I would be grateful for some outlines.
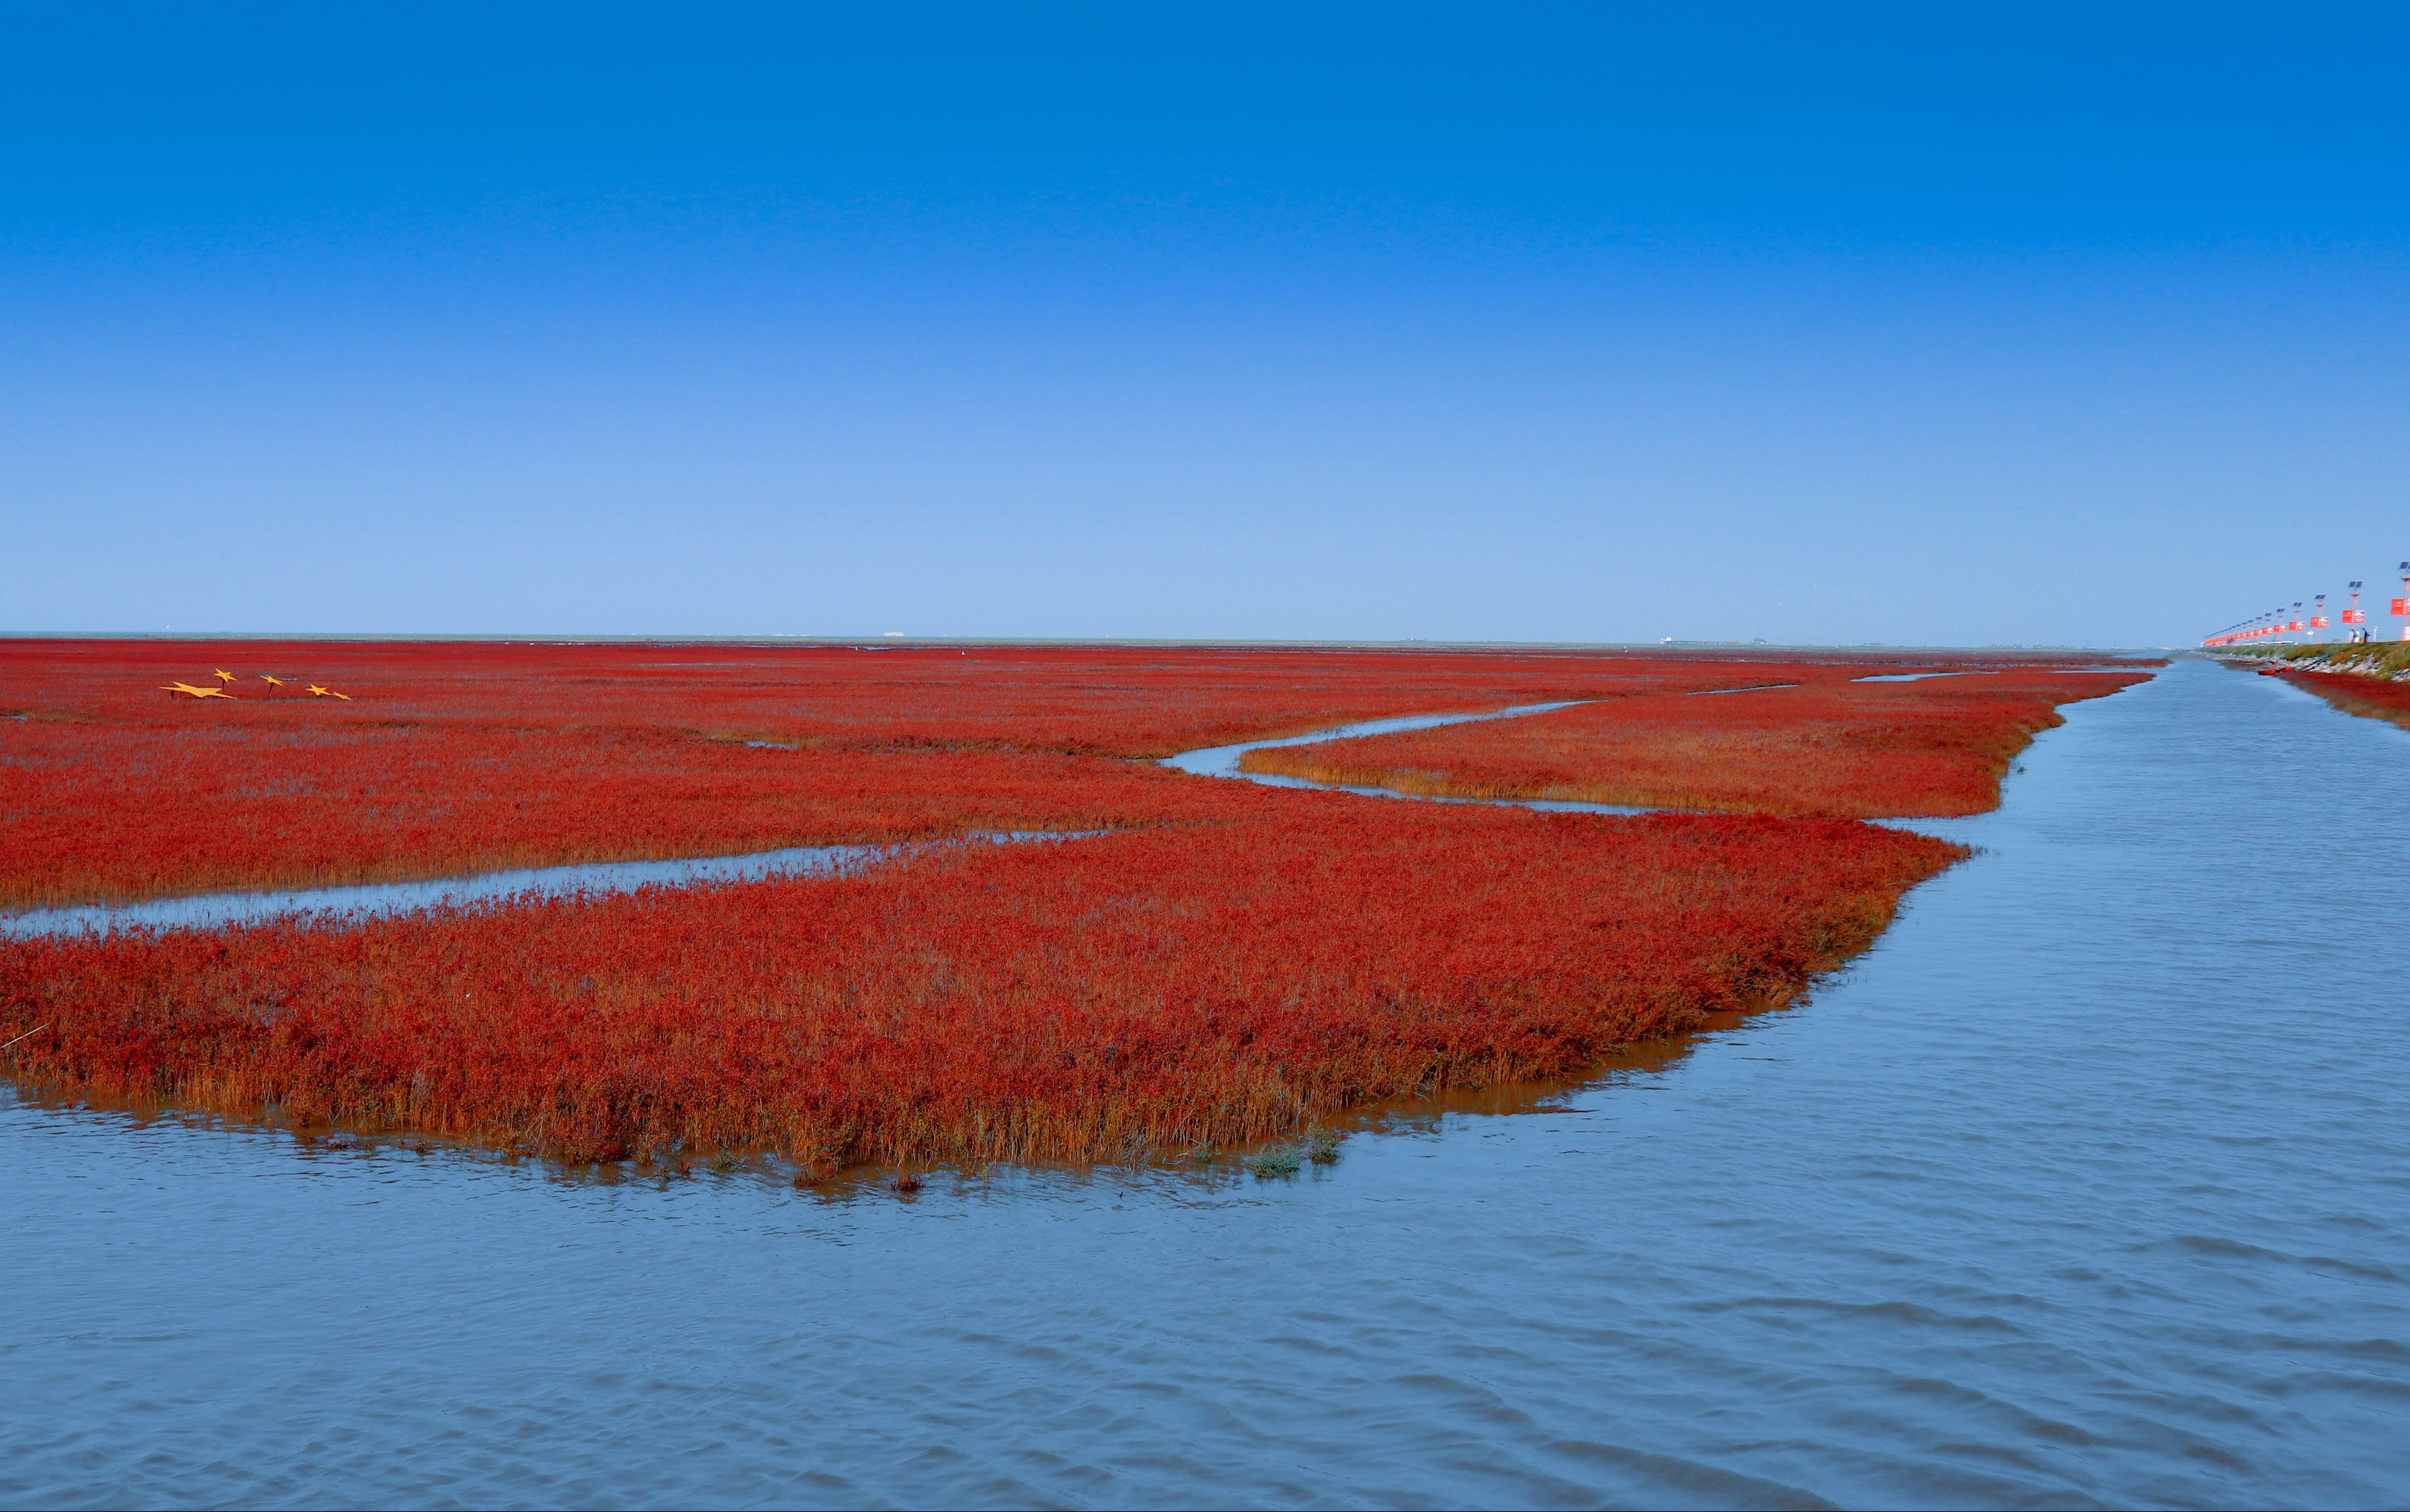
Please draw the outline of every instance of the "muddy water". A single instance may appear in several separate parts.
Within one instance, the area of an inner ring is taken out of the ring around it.
[[[454,1153],[305,1147],[283,1134],[2,1103],[0,1501],[14,1505],[2399,1505],[2410,1467],[2410,1052],[2403,1033],[2398,891],[2410,880],[2410,733],[2349,717],[2275,681],[2189,661],[2117,697],[2079,705],[2027,754],[1998,814],[1933,826],[1986,850],[1922,890],[1876,949],[1808,1000],[1513,1113],[1427,1111],[1350,1137],[1337,1166],[1281,1181],[1163,1171],[936,1181],[919,1197],[809,1198],[749,1174],[605,1185]]]

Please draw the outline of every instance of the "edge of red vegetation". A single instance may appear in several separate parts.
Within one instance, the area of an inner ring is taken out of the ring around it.
[[[945,849],[862,874],[431,912],[355,925],[269,924],[209,934],[0,941],[0,1033],[42,1025],[9,1052],[21,1078],[55,1091],[381,1130],[415,1129],[581,1160],[772,1151],[814,1170],[863,1162],[1085,1160],[1258,1139],[1378,1099],[1575,1073],[1629,1043],[1696,1029],[1711,1012],[1777,1004],[1875,938],[1908,889],[1967,853],[1940,840],[1848,821],[1689,816],[1624,820],[1398,806],[1293,793],[1294,810],[1239,826],[1151,830],[1068,842]]]
[[[1996,807],[2001,778],[2037,733],[2064,723],[2059,706],[2119,691],[2150,675],[2012,670],[1932,677],[1914,682],[1864,683],[1828,677],[1765,692],[1631,697],[1528,718],[1248,752],[1241,763],[1246,770],[1434,796],[1566,800],[1694,810],[1880,818],[1957,817]]]
[[[2299,671],[2284,668],[2262,668],[2263,675],[2284,676],[2349,714],[2386,721],[2410,729],[2410,684],[2379,676],[2344,672]]]

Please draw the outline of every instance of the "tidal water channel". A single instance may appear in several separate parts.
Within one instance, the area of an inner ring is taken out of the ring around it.
[[[0,1502],[11,1505],[2400,1505],[2410,1479],[2410,1067],[2398,934],[2410,871],[2410,732],[2347,717],[2276,680],[2182,660],[2148,684],[2076,706],[2025,756],[1997,813],[1927,826],[1983,850],[1912,894],[1894,929],[1803,1003],[1568,1087],[1368,1118],[1332,1167],[1263,1182],[1225,1168],[936,1178],[922,1194],[805,1195],[758,1174],[611,1181],[457,1151],[340,1147],[235,1124],[60,1106],[0,1092]]]

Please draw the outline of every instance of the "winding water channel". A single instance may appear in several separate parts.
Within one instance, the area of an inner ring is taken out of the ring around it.
[[[1569,1088],[1385,1112],[1350,1137],[1338,1166],[1264,1183],[1221,1169],[936,1180],[921,1196],[806,1195],[747,1172],[661,1183],[573,1175],[457,1151],[345,1147],[209,1121],[51,1106],[0,1092],[0,1501],[12,1505],[2398,1505],[2410,1471],[2410,1055],[2403,1031],[2398,889],[2410,883],[2410,732],[2345,716],[2282,682],[2184,660],[2146,685],[2076,706],[2026,754],[1997,813],[1926,825],[1983,850],[1914,893],[1895,927],[1806,1002]]]
[[[300,917],[346,922],[437,908],[512,899],[629,893],[654,886],[679,886],[840,873],[868,865],[912,845],[854,845],[788,848],[724,856],[573,864],[498,871],[465,877],[281,891],[240,891],[171,897],[136,903],[71,905],[0,914],[0,938],[106,933],[122,928],[212,929],[226,925]],[[1166,758],[1161,764],[1198,775],[1244,778],[1267,785],[1307,788],[1325,786],[1296,778],[1239,771],[1238,759],[1248,750],[1526,716],[1573,706],[1572,701],[1515,706],[1484,713],[1406,716],[1338,726],[1310,734],[1198,749]],[[1013,843],[1082,838],[1087,832],[976,832],[944,843]],[[1537,800],[1518,803],[1518,807],[1627,814],[1644,810],[1610,805]],[[1351,786],[1339,791],[1382,796],[1405,796],[1383,789]],[[1435,798],[1433,802],[1515,803],[1511,800]],[[773,742],[752,741],[748,745],[793,749]]]
[[[282,891],[238,891],[169,897],[133,903],[68,905],[0,914],[0,938],[109,932],[122,928],[199,929],[299,917],[345,922],[458,905],[571,895],[629,893],[654,886],[678,886],[843,873],[912,848],[907,844],[795,847],[722,856],[571,864],[445,878]],[[1575,706],[1581,700],[1509,706],[1493,711],[1392,717],[1335,726],[1306,734],[1198,749],[1165,758],[1160,764],[1195,775],[1241,778],[1269,786],[1331,791],[1416,801],[1628,815],[1649,811],[1642,807],[1579,801],[1443,797],[1241,770],[1240,760],[1248,751],[1531,716]],[[973,832],[949,843],[1009,843],[1082,838],[1087,832]],[[1957,673],[1921,673],[1857,677],[1860,682],[1910,681]],[[1779,691],[1794,684],[1760,684],[1702,691],[1703,694]],[[796,749],[780,741],[748,740],[748,747]]]
[[[1514,706],[1485,713],[1411,716],[1359,721],[1298,736],[1251,741],[1192,750],[1165,759],[1162,764],[1196,775],[1226,778],[1241,778],[1266,786],[1343,792],[1360,795],[1424,802],[1527,807],[1537,810],[1574,811],[1630,815],[1648,811],[1640,807],[1566,800],[1527,800],[1448,797],[1408,793],[1375,786],[1330,784],[1285,775],[1241,770],[1241,760],[1249,751],[1318,744],[1324,742],[1525,717],[1574,706],[1583,701],[1562,701]],[[1766,691],[1762,687],[1707,691],[1712,692]]]

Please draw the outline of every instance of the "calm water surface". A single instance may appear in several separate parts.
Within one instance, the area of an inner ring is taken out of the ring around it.
[[[106,933],[123,928],[206,929],[283,917],[314,916],[335,922],[394,915],[444,906],[637,891],[648,886],[677,886],[836,873],[875,863],[884,852],[880,847],[857,845],[787,849],[726,857],[572,865],[485,873],[474,877],[273,892],[221,893],[116,905],[75,905],[0,914],[0,938]]]
[[[328,1150],[270,1132],[2,1101],[0,1501],[20,1505],[2229,1505],[2403,1504],[2410,1476],[2410,1052],[2404,1052],[2399,889],[2410,883],[2410,732],[2347,718],[2275,681],[2190,662],[2119,696],[2081,705],[2029,752],[1999,814],[1937,826],[1987,850],[1919,892],[1878,948],[1807,1002],[1518,1113],[1405,1115],[1351,1138],[1337,1167],[1285,1182],[1153,1173],[936,1181],[921,1198],[812,1199],[754,1175],[605,1185],[457,1153]]]
[[[567,865],[483,873],[472,877],[275,892],[234,892],[166,898],[132,904],[77,905],[0,914],[0,938],[109,933],[128,927],[170,930],[206,929],[286,918],[341,923],[443,907],[533,901],[553,896],[621,894],[645,889],[856,872],[918,846],[997,844],[1077,839],[1094,832],[973,832],[952,838],[928,842],[792,848],[714,857]]]

